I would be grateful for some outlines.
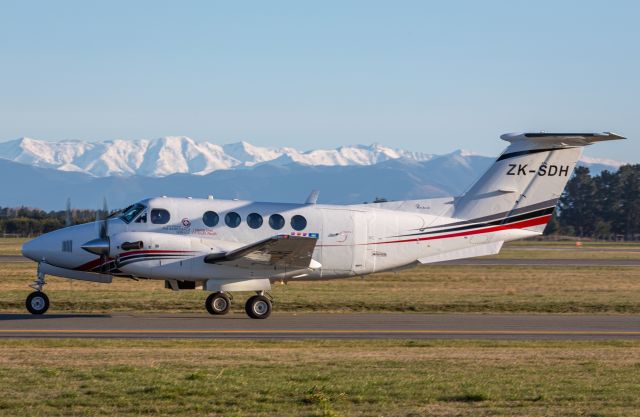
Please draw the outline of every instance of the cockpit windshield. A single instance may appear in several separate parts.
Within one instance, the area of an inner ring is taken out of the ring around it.
[[[145,206],[139,203],[137,203],[125,208],[120,216],[120,217],[124,222],[129,223],[135,219],[145,208]]]

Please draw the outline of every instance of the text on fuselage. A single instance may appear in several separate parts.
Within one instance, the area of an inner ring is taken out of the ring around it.
[[[514,175],[524,176],[529,175],[550,176],[568,176],[570,171],[570,165],[565,165],[543,164],[536,168],[527,164],[510,164],[506,175],[516,176]]]

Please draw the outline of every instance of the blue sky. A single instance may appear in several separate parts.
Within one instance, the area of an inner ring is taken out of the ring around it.
[[[225,143],[243,140],[266,146],[294,146],[303,149],[375,142],[419,151],[443,153],[462,148],[488,154],[498,153],[505,144],[497,136],[508,131],[614,131],[631,138],[626,142],[607,143],[587,150],[588,155],[640,162],[640,9],[639,2],[541,1],[431,2],[427,1],[219,2],[170,2],[4,1],[0,6],[0,141],[26,136],[49,140],[139,138],[179,135]]]

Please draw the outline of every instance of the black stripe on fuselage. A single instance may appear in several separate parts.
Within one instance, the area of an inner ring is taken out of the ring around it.
[[[462,231],[472,229],[507,224],[521,221],[552,214],[555,208],[555,206],[545,208],[518,215],[517,215],[502,219],[480,223],[476,223],[463,226],[431,231],[402,235],[398,237],[417,236],[428,235],[442,233]]]
[[[518,208],[512,210],[494,214],[477,218],[450,223],[416,229],[414,230],[420,230],[421,232],[429,229],[436,229],[446,227],[459,226],[471,224],[475,224],[495,220],[501,220],[511,216],[518,215],[531,212],[556,205],[559,199],[557,198],[545,201],[524,207]]]
[[[92,272],[105,272],[117,269],[122,266],[123,266],[140,261],[170,259],[176,259],[189,257],[189,255],[182,254],[160,253],[150,253],[148,254],[139,254],[126,256],[122,256],[117,262],[113,259],[91,269]]]
[[[142,253],[144,254],[125,255],[121,255],[119,259],[119,263],[133,259],[148,257],[160,256],[169,258],[187,257],[192,255],[188,255],[179,253],[175,254],[171,253]]]

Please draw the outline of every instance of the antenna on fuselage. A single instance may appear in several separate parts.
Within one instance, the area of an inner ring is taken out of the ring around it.
[[[313,190],[308,197],[305,203],[306,204],[317,204],[317,202],[319,195],[319,190]]]

